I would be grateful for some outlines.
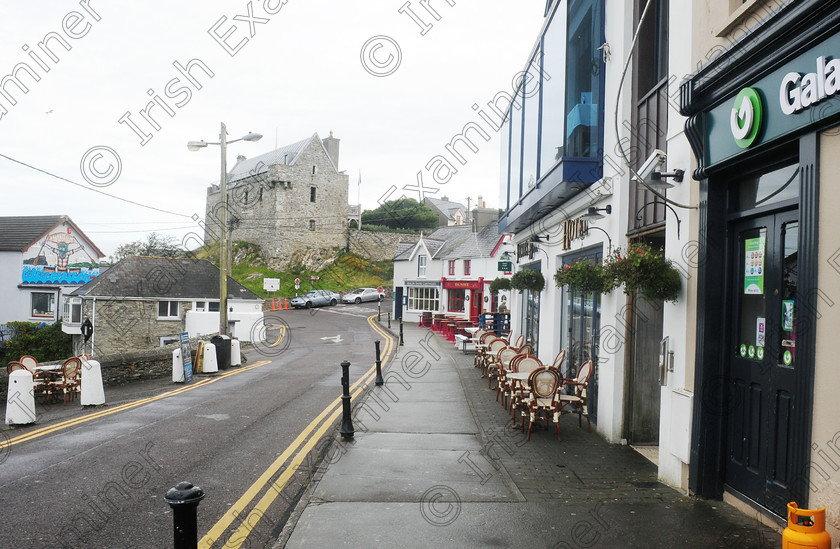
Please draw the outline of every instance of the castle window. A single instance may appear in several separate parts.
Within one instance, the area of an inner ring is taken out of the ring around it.
[[[248,197],[249,191],[247,190],[245,190],[243,196],[243,204],[246,204],[247,206],[248,201]]]
[[[259,191],[259,195],[258,200],[261,201],[262,201],[263,197],[263,188],[260,188]]]
[[[315,231],[315,220],[309,220],[309,230]]]
[[[312,173],[313,175],[316,174],[316,166],[313,165],[312,169]]]
[[[312,186],[314,187],[310,187],[310,202],[316,202],[316,187]]]

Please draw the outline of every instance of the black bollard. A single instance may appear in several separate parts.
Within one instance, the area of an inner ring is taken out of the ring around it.
[[[380,386],[384,384],[384,381],[382,376],[381,367],[380,340],[375,341],[376,365],[376,372],[375,385]]]
[[[377,322],[380,322],[381,310],[381,302],[382,301],[378,302],[378,309],[377,318]]]
[[[402,318],[400,318],[399,333],[400,337],[400,341],[399,346],[404,346],[403,326]]]
[[[341,382],[343,388],[342,403],[342,423],[340,429],[340,433],[344,440],[349,440],[353,438],[354,434],[354,429],[351,416],[351,399],[349,391],[350,384],[349,379],[349,373],[350,361],[343,361],[341,365],[343,372]]]
[[[391,326],[391,315],[390,310],[387,314],[388,323],[388,327],[390,330]]]
[[[174,487],[169,489],[165,495],[164,501],[170,505],[173,510],[174,534],[174,549],[197,549],[197,506],[205,496],[203,489],[188,482],[180,482]]]

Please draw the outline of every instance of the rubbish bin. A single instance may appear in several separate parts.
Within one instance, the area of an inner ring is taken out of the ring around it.
[[[215,346],[217,362],[219,370],[226,370],[230,368],[231,362],[231,340],[229,336],[225,335],[216,335],[211,338],[211,343]]]

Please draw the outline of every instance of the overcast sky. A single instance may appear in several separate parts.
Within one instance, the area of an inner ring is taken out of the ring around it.
[[[0,78],[13,73],[30,90],[26,94],[8,80],[0,97],[0,147],[0,154],[77,183],[69,183],[0,157],[3,191],[1,215],[69,215],[106,254],[153,231],[182,236],[198,227],[192,216],[203,217],[207,185],[218,181],[220,165],[218,146],[191,152],[185,147],[188,140],[218,141],[220,121],[226,123],[231,140],[253,131],[265,135],[258,143],[241,142],[228,146],[229,168],[239,154],[252,157],[318,133],[324,139],[332,130],[341,143],[339,168],[350,174],[350,203],[359,203],[357,181],[361,172],[361,204],[371,210],[393,185],[398,189],[390,198],[403,195],[420,198],[416,186],[419,171],[425,186],[462,203],[483,194],[488,206],[498,206],[499,141],[496,131],[488,143],[477,137],[478,154],[462,148],[465,165],[454,164],[458,171],[445,186],[436,185],[426,164],[437,155],[447,156],[445,145],[471,121],[489,127],[472,107],[476,103],[489,113],[486,103],[501,91],[510,93],[516,74],[524,68],[543,21],[544,0],[430,0],[431,13],[419,1],[347,0],[124,2],[84,1],[4,2],[0,10]],[[94,193],[93,189],[173,213],[160,212]],[[148,115],[161,129],[144,119],[140,111],[157,98]],[[187,78],[174,63],[190,69]],[[39,80],[25,72],[28,66]]]

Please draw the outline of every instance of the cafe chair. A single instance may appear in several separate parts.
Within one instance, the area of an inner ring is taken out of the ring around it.
[[[490,381],[494,378],[498,368],[496,361],[498,353],[500,350],[507,348],[507,343],[500,338],[491,340],[485,354],[484,365],[482,369],[482,376],[486,375],[488,378],[488,389],[492,386]]]
[[[62,394],[65,406],[68,400],[73,400],[76,394],[80,393],[82,364],[81,359],[77,357],[72,357],[67,359],[63,362],[59,373],[50,380],[48,390],[50,397],[55,394]]]
[[[533,348],[531,344],[526,343],[517,349],[520,354],[532,354],[533,352]]]
[[[530,388],[526,380],[518,382],[514,380],[510,380],[509,391],[511,403],[510,410],[512,419],[515,425],[515,416],[516,410],[524,405],[530,397]],[[544,367],[540,360],[535,355],[525,355],[519,354],[516,363],[516,372],[523,374],[529,374],[533,371]]]
[[[529,425],[527,439],[529,441],[534,424],[542,413],[547,425],[550,420],[554,422],[558,440],[560,440],[560,428],[559,424],[560,406],[557,396],[562,379],[555,369],[543,367],[532,371],[528,381],[530,393],[525,404],[529,417]],[[524,420],[525,414],[522,414],[522,427],[524,430]]]
[[[561,371],[561,367],[566,357],[566,350],[561,350],[557,355],[552,363],[549,367],[555,369],[559,372]]]
[[[559,396],[560,408],[561,413],[576,413],[579,417],[579,429],[582,425],[582,415],[587,417],[588,432],[591,432],[591,425],[588,411],[587,390],[590,379],[594,369],[593,360],[588,360],[581,365],[575,378],[564,381],[563,388],[570,387],[573,389],[572,394],[564,394],[561,392]]]
[[[28,355],[24,355],[20,361],[11,361],[7,366],[7,374],[17,370],[27,371],[31,373],[33,378],[33,388],[35,397],[43,396],[47,401],[47,379],[45,373],[37,369],[38,363],[36,359]]]
[[[497,383],[496,392],[496,399],[498,402],[500,393],[506,390],[508,381],[506,377],[507,372],[512,368],[511,363],[519,353],[513,347],[506,347],[498,352],[496,362],[496,379]]]

